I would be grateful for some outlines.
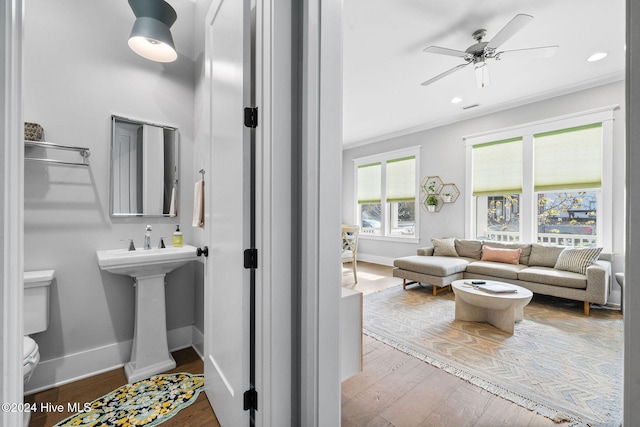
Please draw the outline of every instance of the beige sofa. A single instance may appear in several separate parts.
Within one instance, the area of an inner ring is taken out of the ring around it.
[[[463,279],[475,279],[492,280],[510,283],[524,287],[535,293],[575,300],[584,302],[584,314],[589,315],[590,304],[606,305],[610,293],[611,275],[610,255],[600,253],[601,249],[591,248],[568,248],[535,244],[505,243],[488,241],[457,239],[431,239],[435,246],[418,249],[418,254],[394,260],[393,276],[403,278],[403,288],[412,283],[423,283],[432,285],[434,295],[443,290],[448,289],[453,281]],[[578,259],[582,265],[574,265],[577,258],[586,257],[588,251],[591,259]],[[505,256],[510,257],[509,263],[501,261]]]

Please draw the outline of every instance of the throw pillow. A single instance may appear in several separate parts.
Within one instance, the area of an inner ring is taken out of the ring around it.
[[[512,242],[505,242],[485,241],[483,243],[483,247],[488,246],[495,248],[512,249],[521,249],[519,264],[528,265],[531,252],[531,244],[518,243]]]
[[[455,239],[451,238],[444,239],[431,239],[434,249],[433,256],[444,256],[457,257],[458,255],[455,248]]]
[[[463,257],[471,258],[479,260],[481,259],[482,249],[482,242],[478,240],[455,239],[455,248],[458,256]]]
[[[532,244],[532,248],[528,264],[530,266],[537,266],[553,268],[556,264],[558,258],[560,254],[565,248],[560,246],[544,245],[536,243]]]
[[[481,261],[489,261],[513,264],[518,265],[519,261],[522,250],[518,248],[519,249],[514,249],[496,248],[488,246],[484,246]]]
[[[603,248],[578,247],[576,248],[565,248],[560,254],[554,268],[560,270],[569,271],[579,273],[585,275],[587,267],[597,260]]]

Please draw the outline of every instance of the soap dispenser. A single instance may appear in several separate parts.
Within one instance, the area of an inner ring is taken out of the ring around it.
[[[176,230],[173,234],[173,246],[176,247],[182,247],[183,245],[183,235],[179,228],[179,225],[176,225]]]

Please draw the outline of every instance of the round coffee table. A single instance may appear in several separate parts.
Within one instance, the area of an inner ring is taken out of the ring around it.
[[[455,294],[455,320],[486,322],[512,335],[514,331],[514,323],[523,319],[523,308],[531,301],[533,293],[525,288],[507,283],[492,281],[486,281],[487,284],[499,284],[517,289],[515,293],[492,293],[478,289],[469,284],[471,279],[453,281],[452,289]]]

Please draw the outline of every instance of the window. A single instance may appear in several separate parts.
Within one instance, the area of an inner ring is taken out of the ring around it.
[[[418,237],[416,221],[417,174],[418,148],[413,148],[361,159],[354,160],[356,172],[357,222],[361,227],[360,237],[372,236],[384,238],[396,238],[405,239]]]
[[[503,194],[499,195],[484,196],[480,195],[475,197],[476,201],[476,230],[478,230],[476,237],[489,240],[515,242],[520,241],[520,223],[519,206],[520,194]]]
[[[537,196],[537,242],[576,246],[594,244],[598,242],[597,235],[598,201],[602,183],[602,123],[597,123],[584,126],[537,134],[533,136],[534,159],[534,190]]]
[[[467,177],[467,186],[471,188],[468,213],[468,237],[500,241],[537,242],[569,246],[596,245],[611,248],[611,209],[605,201],[611,194],[611,168],[606,159],[611,159],[612,128],[612,108],[501,130],[475,137],[467,137],[467,164],[471,172]]]
[[[566,246],[577,246],[588,245],[597,243],[597,202],[599,191],[581,191],[566,191],[537,193],[538,201],[538,216],[537,241],[541,243],[548,243]]]
[[[483,144],[479,144],[473,147],[472,162],[473,179],[472,194],[476,200],[476,237],[485,239],[503,241],[520,241],[519,217],[518,213],[520,194],[522,190],[523,160],[523,142],[521,137]]]

